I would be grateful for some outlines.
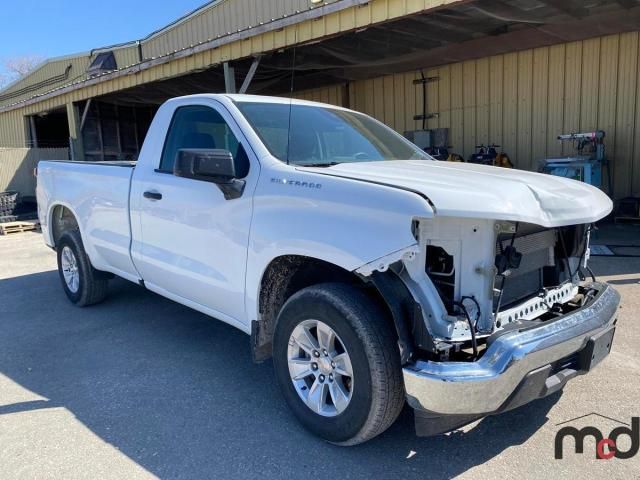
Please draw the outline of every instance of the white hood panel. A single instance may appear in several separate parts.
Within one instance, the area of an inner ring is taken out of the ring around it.
[[[429,198],[438,216],[466,217],[526,222],[548,227],[596,222],[611,212],[613,203],[601,190],[581,182],[544,174],[474,164],[432,161],[381,161],[375,162],[344,163],[332,167],[307,169],[318,173],[378,183],[416,191]]]

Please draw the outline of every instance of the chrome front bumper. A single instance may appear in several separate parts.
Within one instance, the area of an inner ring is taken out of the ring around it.
[[[608,285],[599,283],[588,284],[599,292],[591,302],[584,307],[532,329],[507,333],[497,338],[477,362],[441,362],[419,361],[402,369],[408,403],[416,410],[425,412],[434,417],[452,415],[481,416],[510,409],[546,395],[562,388],[568,379],[589,369],[592,361],[591,349],[595,339],[608,334],[601,346],[607,351],[593,354],[593,358],[598,355],[602,358],[608,354],[621,295]],[[587,367],[583,361],[576,369],[568,368],[559,371],[563,360],[575,354],[582,359],[584,352],[588,354]]]

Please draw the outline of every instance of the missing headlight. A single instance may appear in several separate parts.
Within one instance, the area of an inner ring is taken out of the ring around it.
[[[425,268],[426,272],[436,287],[444,303],[448,310],[452,309],[455,291],[455,275],[454,258],[450,255],[441,247],[432,245],[428,245],[426,251],[426,263]]]

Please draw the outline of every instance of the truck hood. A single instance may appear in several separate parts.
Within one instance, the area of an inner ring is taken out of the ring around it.
[[[525,222],[548,227],[596,222],[611,212],[613,203],[601,190],[581,182],[544,174],[475,164],[418,160],[345,163],[325,168],[303,168],[322,174],[375,183],[412,191],[428,198],[438,216],[492,219]]]

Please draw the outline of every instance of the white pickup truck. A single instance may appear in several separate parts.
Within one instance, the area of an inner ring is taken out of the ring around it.
[[[40,161],[37,171],[37,196],[44,240],[57,254],[60,277],[67,297],[80,307],[104,300],[109,279],[116,275],[249,333],[255,361],[273,358],[275,373],[289,407],[304,426],[333,444],[356,445],[381,433],[394,422],[406,400],[414,410],[418,435],[446,432],[481,417],[505,411],[559,390],[573,377],[587,372],[610,352],[620,295],[614,289],[595,280],[586,282],[590,225],[610,213],[613,204],[600,190],[573,180],[494,167],[436,161],[389,128],[365,115],[335,106],[278,98],[222,94],[181,97],[165,102],[154,119],[137,162]]]

